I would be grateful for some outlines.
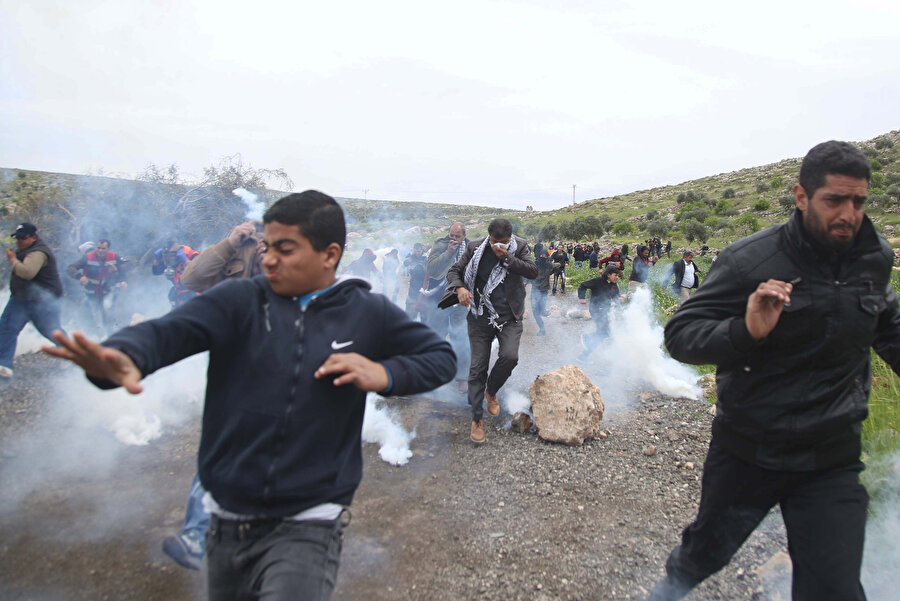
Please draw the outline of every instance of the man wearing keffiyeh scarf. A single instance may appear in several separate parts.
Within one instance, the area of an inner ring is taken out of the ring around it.
[[[447,275],[447,289],[455,290],[459,304],[468,308],[467,322],[471,356],[468,380],[468,399],[473,411],[471,438],[476,443],[484,443],[483,401],[487,400],[487,412],[493,416],[499,415],[500,411],[497,394],[511,374],[518,361],[518,348],[523,329],[525,290],[523,278],[534,279],[538,272],[526,240],[512,235],[512,226],[509,220],[499,218],[491,221],[488,227],[489,237],[469,245],[461,259],[450,268]],[[488,374],[491,348],[494,337],[499,341],[499,352],[497,360]]]

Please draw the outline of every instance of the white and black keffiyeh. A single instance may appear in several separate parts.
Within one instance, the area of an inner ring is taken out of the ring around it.
[[[490,295],[493,290],[504,281],[508,271],[507,267],[499,261],[492,269],[484,289],[481,293],[479,303],[471,302],[468,310],[477,317],[484,314],[485,309],[487,309],[490,324],[498,330],[502,330],[503,325],[497,322],[498,314],[490,300]],[[489,244],[489,238],[485,238],[475,251],[466,268],[464,279],[466,287],[474,294],[476,277],[480,261]],[[508,252],[508,256],[514,256],[517,248],[516,238],[512,235]]]

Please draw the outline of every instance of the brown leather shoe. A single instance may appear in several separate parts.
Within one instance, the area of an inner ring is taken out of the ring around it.
[[[485,393],[485,398],[487,402],[487,406],[486,409],[488,414],[492,416],[498,416],[500,412],[500,406],[498,401],[496,395],[492,395]]]
[[[483,419],[478,421],[474,421],[472,422],[470,438],[475,443],[480,444],[485,442],[485,432],[483,423]]]

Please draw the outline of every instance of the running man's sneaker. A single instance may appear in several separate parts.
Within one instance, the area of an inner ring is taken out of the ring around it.
[[[0,366],[0,378],[11,379],[13,378],[13,371],[11,368],[4,366]]]
[[[189,534],[184,533],[180,533],[176,535],[171,535],[165,538],[162,544],[162,548],[164,553],[181,566],[193,570],[199,570],[202,564],[204,552],[201,543]]]

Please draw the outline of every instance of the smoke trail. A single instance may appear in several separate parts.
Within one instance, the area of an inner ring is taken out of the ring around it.
[[[398,466],[406,464],[411,456],[410,443],[416,436],[415,431],[408,432],[400,425],[397,413],[384,406],[379,406],[379,401],[384,399],[373,393],[368,393],[366,400],[366,407],[362,431],[362,440],[367,443],[376,443],[380,445],[379,455],[386,462]]]
[[[258,196],[255,194],[241,187],[232,190],[233,194],[238,195],[247,207],[247,219],[252,220],[261,221],[266,208],[264,202],[258,200]]]
[[[897,567],[900,563],[900,485],[900,452],[879,461],[878,467],[874,464],[867,467],[871,470],[884,470],[885,478],[879,485],[880,490],[871,509],[872,515],[867,523],[862,578],[868,599],[875,601],[889,601],[897,598],[898,584]]]

